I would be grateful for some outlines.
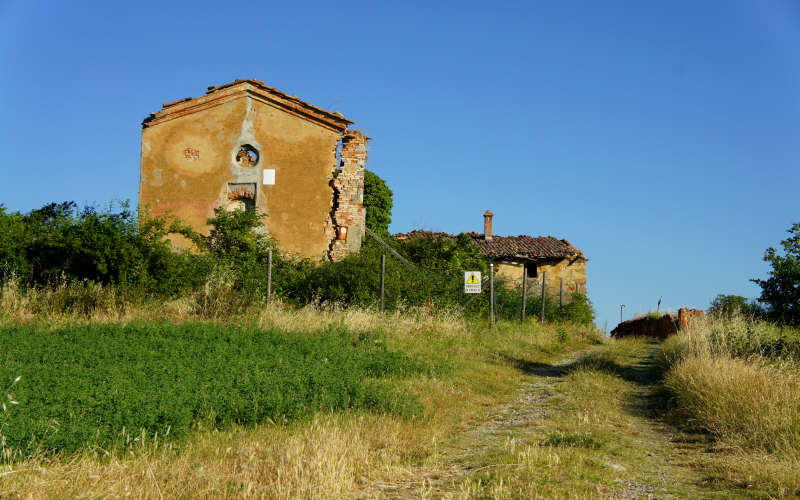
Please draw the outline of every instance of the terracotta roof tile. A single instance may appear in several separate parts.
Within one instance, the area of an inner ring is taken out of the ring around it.
[[[529,259],[533,260],[557,258],[583,259],[588,260],[578,248],[574,247],[567,239],[560,239],[550,236],[544,236],[534,237],[526,235],[512,236],[496,236],[487,240],[482,233],[468,232],[467,234],[476,244],[485,256],[500,259]],[[399,233],[394,236],[401,240],[419,237],[437,238],[442,237],[453,238],[457,236],[448,233],[418,230],[407,233]]]

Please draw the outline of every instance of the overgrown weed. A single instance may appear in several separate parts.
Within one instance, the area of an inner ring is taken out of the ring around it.
[[[703,354],[684,358],[667,373],[664,383],[672,395],[676,406],[675,416],[690,426],[710,432],[724,443],[747,449],[754,449],[800,457],[800,384],[795,367],[794,373],[747,360]]]
[[[707,432],[713,437],[717,449],[723,450],[710,466],[724,471],[727,476],[748,476],[775,491],[800,488],[800,355],[800,331],[778,326],[738,313],[713,316],[692,321],[688,327],[666,341],[655,359],[664,374],[664,384],[671,401],[671,418],[679,427]]]

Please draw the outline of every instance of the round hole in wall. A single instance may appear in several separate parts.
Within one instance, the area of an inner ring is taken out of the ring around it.
[[[257,150],[253,146],[246,144],[240,147],[236,155],[235,160],[238,165],[245,167],[255,166],[259,160],[259,155]]]

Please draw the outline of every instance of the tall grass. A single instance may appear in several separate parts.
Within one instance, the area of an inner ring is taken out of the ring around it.
[[[141,297],[136,295],[131,291],[124,292],[118,287],[111,285],[104,286],[88,280],[78,281],[62,280],[55,285],[44,287],[23,287],[17,278],[13,277],[0,284],[0,319],[16,321],[23,321],[35,318],[76,317],[106,319],[124,317],[137,303],[141,303]]]
[[[789,327],[780,326],[740,314],[718,316],[709,316],[692,319],[689,329],[684,329],[664,343],[659,360],[665,369],[687,356],[706,355],[712,357],[732,357],[762,361],[785,359],[800,359],[800,331]]]
[[[664,384],[674,401],[674,416],[689,426],[709,432],[723,443],[743,449],[776,453],[800,458],[800,363],[798,359],[800,335],[796,330],[780,327],[739,315],[714,317],[693,321],[688,328],[666,341],[659,356],[660,365],[665,371]]]
[[[679,414],[686,417],[690,423],[710,432],[725,442],[748,449],[757,449],[800,456],[800,381],[797,376],[797,364],[790,370],[784,370],[741,359],[703,354],[682,359],[666,376],[665,385],[673,395]]]

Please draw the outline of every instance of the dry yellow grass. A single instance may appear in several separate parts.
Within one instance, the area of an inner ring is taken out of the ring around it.
[[[783,358],[786,353],[776,349],[776,340],[780,338],[797,337],[798,333],[787,327],[782,327],[766,322],[736,314],[722,317],[708,316],[692,319],[688,327],[666,340],[659,355],[661,364],[667,368],[686,356],[737,357],[759,361]]]
[[[800,487],[800,365],[785,348],[792,342],[776,342],[780,337],[785,339],[797,334],[789,330],[738,315],[722,318],[707,318],[693,322],[690,327],[666,341],[659,356],[659,362],[666,370],[664,384],[672,396],[674,421],[683,426],[710,432],[715,439],[714,453],[705,466],[715,477],[747,487],[758,486],[782,494],[791,493]]]
[[[664,383],[674,396],[680,414],[732,445],[800,456],[800,382],[795,371],[782,370],[739,359],[699,355],[685,358],[670,370]]]
[[[365,415],[320,415],[311,422],[292,426],[265,425],[254,429],[223,431],[198,431],[190,441],[179,448],[155,446],[151,443],[139,444],[131,450],[133,455],[97,456],[91,453],[51,460],[35,459],[16,465],[1,479],[2,490],[15,493],[24,498],[66,498],[77,497],[100,498],[339,498],[351,496],[361,483],[404,461],[403,445],[413,440],[412,424],[395,421],[388,417]]]

